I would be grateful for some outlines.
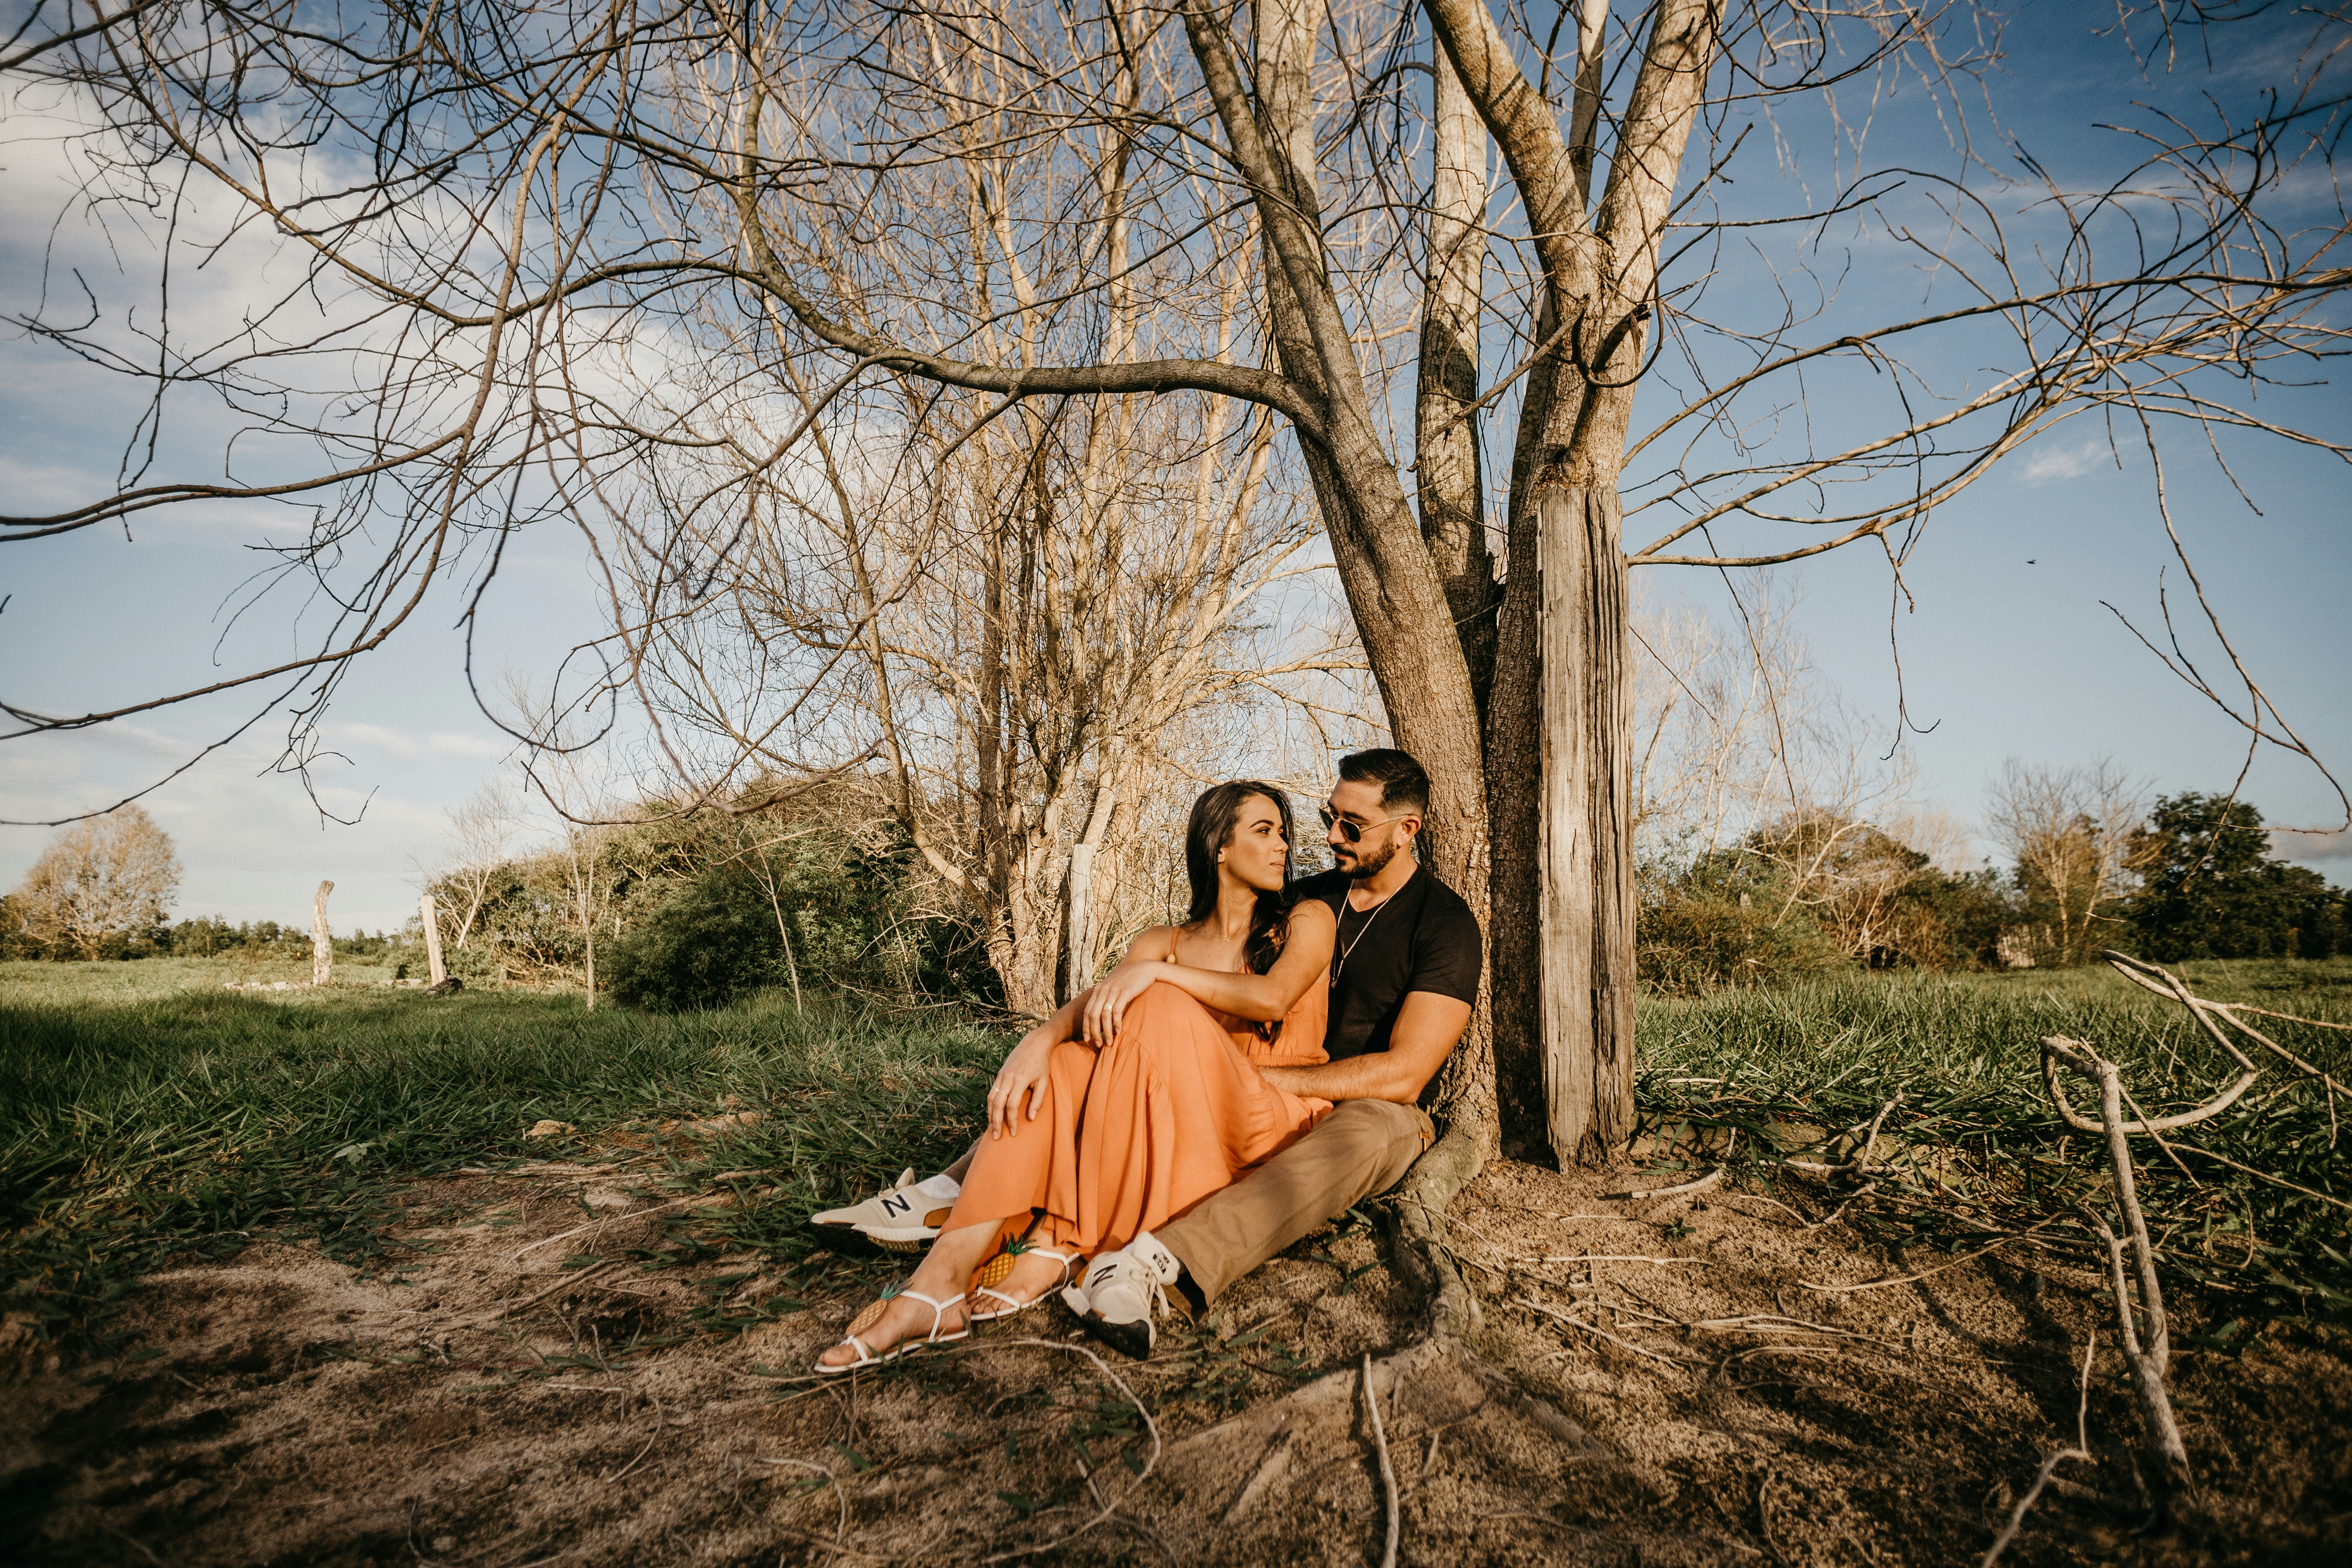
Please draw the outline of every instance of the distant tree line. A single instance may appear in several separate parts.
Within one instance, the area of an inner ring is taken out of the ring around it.
[[[2039,770],[2012,766],[1995,794],[1990,826],[2015,859],[2011,870],[1949,871],[1877,826],[1833,812],[1795,810],[1727,844],[1651,857],[1640,869],[1639,956],[1644,985],[1664,992],[1780,983],[1858,967],[1951,970],[2076,966],[2108,946],[2156,960],[2329,956],[2352,950],[2346,894],[2316,872],[2274,858],[2261,811],[2250,803],[2194,792],[2159,798],[2144,815],[2128,805],[2107,769]]]
[[[2274,856],[2256,806],[2192,791],[2139,806],[2108,770],[2011,767],[1993,794],[1987,824],[2013,866],[1952,871],[1893,831],[1846,811],[1794,808],[1723,844],[1669,842],[1640,867],[1639,963],[1645,986],[1668,993],[1786,982],[1859,968],[1944,971],[2074,966],[2109,945],[2155,959],[2326,957],[2352,949],[2345,890]],[[567,825],[553,840],[516,848],[520,819],[511,803],[489,789],[453,813],[457,853],[431,879],[448,968],[472,984],[580,987],[626,1005],[667,1011],[717,1005],[759,986],[1004,1005],[1004,991],[965,901],[942,886],[884,802],[855,780],[788,795],[761,779],[718,807],[687,810],[662,797],[637,802],[614,821]],[[179,873],[169,837],[134,805],[64,831],[0,907],[0,958],[127,959],[165,955],[306,960],[308,926],[165,915]],[[422,924],[413,918],[403,931],[335,938],[338,955],[423,967]]]

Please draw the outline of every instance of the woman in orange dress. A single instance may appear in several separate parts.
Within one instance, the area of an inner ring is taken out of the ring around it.
[[[1027,1035],[1009,1056],[988,1097],[989,1135],[979,1145],[951,1215],[906,1288],[868,1311],[816,1364],[825,1373],[878,1364],[919,1345],[963,1339],[971,1322],[1013,1315],[1077,1276],[1088,1256],[1119,1247],[1187,1209],[1309,1130],[1331,1104],[1273,1088],[1258,1067],[1320,1064],[1336,916],[1320,900],[1287,903],[1293,834],[1286,799],[1276,787],[1245,780],[1213,787],[1195,802],[1186,833],[1189,921],[1143,931],[1118,969]],[[1010,1236],[1026,1237],[1002,1279],[975,1291],[969,1282]]]

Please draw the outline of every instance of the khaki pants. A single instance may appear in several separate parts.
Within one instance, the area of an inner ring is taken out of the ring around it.
[[[1227,1287],[1294,1242],[1366,1198],[1393,1186],[1435,1137],[1430,1117],[1413,1106],[1370,1100],[1345,1100],[1297,1142],[1152,1233],[1181,1260],[1201,1299],[1193,1306],[1205,1309]]]

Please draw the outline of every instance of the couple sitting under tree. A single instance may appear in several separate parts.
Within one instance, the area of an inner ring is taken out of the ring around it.
[[[1292,882],[1295,835],[1285,793],[1255,780],[1216,784],[1193,805],[1184,847],[1192,901],[1186,923],[1146,930],[1116,969],[1020,1040],[991,1087],[986,1132],[956,1167],[810,1220],[834,1244],[931,1245],[905,1288],[866,1309],[816,1367],[845,1373],[968,1335],[971,1324],[1018,1315],[1057,1289],[1088,1331],[1130,1356],[1149,1354],[1157,1314],[1175,1296],[1198,1313],[1229,1284],[1310,1231],[1397,1182],[1435,1135],[1418,1100],[1468,1024],[1481,972],[1481,932],[1466,903],[1419,865],[1412,847],[1428,811],[1429,778],[1410,754],[1382,748],[1345,756],[1323,815],[1334,870]]]

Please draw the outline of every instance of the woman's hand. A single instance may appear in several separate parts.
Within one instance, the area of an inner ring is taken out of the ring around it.
[[[1156,960],[1132,961],[1120,964],[1088,992],[1082,1002],[1080,1039],[1098,1048],[1115,1043],[1120,1020],[1130,1003],[1161,978],[1162,963]]]
[[[1008,1137],[1016,1133],[1020,1108],[1026,1100],[1027,1119],[1034,1120],[1042,1108],[1055,1041],[1047,1030],[1038,1029],[1026,1034],[1003,1062],[986,1099],[990,1137]]]

